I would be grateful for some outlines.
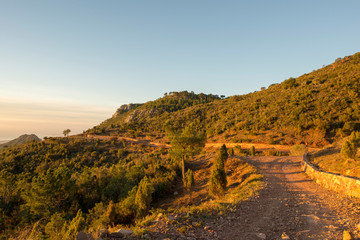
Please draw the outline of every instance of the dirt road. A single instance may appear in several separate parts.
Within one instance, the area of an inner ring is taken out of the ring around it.
[[[300,170],[300,157],[251,157],[246,159],[261,170],[264,175],[267,186],[260,193],[258,197],[243,203],[237,211],[229,215],[228,220],[223,221],[216,219],[209,223],[216,234],[213,238],[220,239],[242,239],[246,240],[257,239],[282,239],[283,232],[291,239],[342,239],[343,230],[349,230],[354,233],[356,230],[356,225],[360,223],[360,199],[352,199],[325,189],[319,185],[308,179],[306,175]]]
[[[328,239],[342,239],[343,230],[348,230],[356,235],[360,234],[360,199],[350,198],[324,188],[310,180],[302,171],[300,165],[301,157],[258,157],[241,157],[245,160],[259,168],[264,176],[266,187],[260,191],[259,195],[241,204],[239,208],[225,216],[212,216],[205,220],[201,227],[195,227],[184,234],[172,235],[170,239],[236,239],[243,240],[268,239],[272,240],[283,239],[287,236],[292,240],[315,239],[323,240]],[[170,236],[162,235],[161,240]],[[161,144],[149,143],[155,146],[160,146]],[[138,143],[132,139],[125,139]]]

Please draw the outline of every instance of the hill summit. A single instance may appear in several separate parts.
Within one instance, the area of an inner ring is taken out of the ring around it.
[[[148,135],[163,136],[164,131],[163,124],[169,120],[176,124],[185,125],[197,118],[202,117],[204,121],[209,139],[237,142],[260,142],[284,144],[290,145],[302,143],[313,146],[323,146],[356,130],[360,130],[360,52],[350,56],[336,59],[334,63],[312,72],[296,78],[290,78],[278,84],[273,84],[268,87],[249,94],[233,96],[226,98],[215,95],[197,94],[185,91],[181,92],[172,92],[159,99],[142,104],[128,105],[125,111],[119,108],[115,115],[90,131],[105,134],[122,135],[126,134],[135,136]]]
[[[19,145],[30,141],[41,141],[41,139],[34,134],[26,134],[19,136],[19,137],[8,142],[0,145],[0,149],[7,147]]]

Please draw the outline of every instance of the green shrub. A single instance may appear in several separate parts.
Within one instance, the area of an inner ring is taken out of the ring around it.
[[[57,240],[61,240],[63,239],[63,235],[62,230],[65,223],[65,221],[61,214],[60,213],[56,213],[51,216],[50,222],[47,223],[45,227],[45,232],[47,236],[49,236],[50,239]]]
[[[358,148],[360,144],[360,132],[355,131],[357,132],[352,132],[349,138],[351,144],[352,143],[356,149],[357,148]]]
[[[192,170],[188,169],[188,170],[185,175],[184,187],[185,187],[188,192],[190,192],[193,186],[195,181],[194,179],[194,175]]]
[[[64,224],[62,231],[64,240],[71,240],[75,239],[77,232],[84,230],[85,226],[85,220],[83,216],[83,214],[81,210],[80,209],[77,213],[76,217],[74,217],[71,221],[71,222]]]
[[[249,155],[254,156],[256,155],[256,151],[254,146],[252,146],[249,151]]]
[[[303,144],[295,144],[297,145],[293,145],[290,149],[290,151],[291,155],[295,156],[298,155],[302,155],[306,153],[307,151],[307,147]]]
[[[351,158],[353,159],[355,157],[356,153],[356,149],[353,143],[352,145],[349,141],[345,141],[343,145],[342,146],[341,151],[341,155],[345,158]]]

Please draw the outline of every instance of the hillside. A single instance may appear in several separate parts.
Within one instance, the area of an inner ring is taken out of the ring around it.
[[[284,144],[304,143],[313,146],[323,146],[354,131],[360,129],[360,52],[353,55],[338,59],[333,63],[320,69],[296,78],[290,78],[279,84],[274,84],[257,92],[244,95],[234,96],[223,99],[216,96],[203,94],[195,95],[187,92],[173,93],[157,100],[139,105],[128,111],[117,112],[114,116],[90,131],[94,133],[143,137],[163,137],[163,124],[168,120],[172,120],[174,124],[186,125],[186,123],[200,116],[205,120],[208,136],[211,140],[224,139],[234,142],[262,142]]]
[[[111,118],[80,135],[61,138],[47,138],[41,141],[34,135],[25,135],[8,143],[9,147],[0,150],[0,239],[44,239],[72,239],[80,228],[95,235],[99,229],[107,229],[112,232],[121,227],[137,229],[139,236],[147,231],[143,225],[155,227],[153,234],[161,239],[169,237],[161,230],[174,226],[174,237],[193,230],[203,231],[204,239],[214,238],[205,228],[209,217],[220,218],[221,226],[213,226],[221,236],[222,226],[226,227],[222,215],[239,211],[239,215],[259,220],[263,214],[256,203],[250,205],[248,211],[237,207],[240,202],[253,196],[263,187],[263,175],[268,185],[259,199],[265,209],[271,209],[265,215],[269,218],[253,224],[278,239],[284,228],[274,230],[270,223],[276,218],[280,227],[289,222],[289,218],[298,219],[313,211],[304,202],[312,202],[327,215],[331,212],[322,200],[333,194],[319,191],[314,191],[313,199],[309,199],[307,194],[295,195],[290,184],[299,191],[316,189],[313,182],[306,180],[299,167],[299,157],[289,157],[283,150],[294,144],[302,143],[314,147],[323,146],[345,137],[355,130],[360,130],[360,53],[336,60],[333,64],[296,78],[292,78],[250,94],[228,97],[183,91],[166,93],[163,97],[146,103],[134,103],[121,106]],[[218,198],[209,194],[210,180],[219,155],[219,148],[225,142],[229,148],[229,158],[220,174],[228,179],[223,196]],[[287,228],[293,235],[307,229],[309,221],[304,219],[299,222],[293,221]],[[193,182],[193,190],[183,188],[182,162],[186,158],[187,181]],[[265,152],[260,146],[274,146],[273,157],[258,156]],[[189,146],[174,148],[175,143],[190,142]],[[285,205],[286,201],[300,207],[300,211]],[[173,221],[169,217],[179,216],[180,221]],[[278,217],[279,212],[292,212]],[[333,222],[339,230],[343,225]],[[318,234],[322,229],[311,229]],[[248,232],[249,236],[259,229]],[[195,151],[196,144],[202,147]],[[189,151],[194,150],[194,157]],[[278,195],[283,200],[277,201]],[[241,225],[244,221],[236,221]]]
[[[3,144],[0,144],[0,149],[7,147],[15,146],[31,141],[38,141],[42,140],[39,138],[34,134],[29,134],[31,135],[25,134],[23,135],[22,135],[17,138],[7,142]]]

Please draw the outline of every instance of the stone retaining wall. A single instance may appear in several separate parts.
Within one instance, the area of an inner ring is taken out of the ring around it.
[[[326,172],[320,170],[311,164],[308,160],[307,154],[303,155],[302,167],[303,171],[309,176],[317,183],[329,189],[345,194],[349,196],[356,197],[360,198],[360,179],[349,177],[343,176],[338,174]]]

